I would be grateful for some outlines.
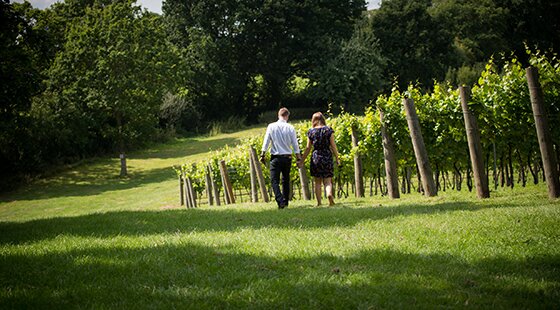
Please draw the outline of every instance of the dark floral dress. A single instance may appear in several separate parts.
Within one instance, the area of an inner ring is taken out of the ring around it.
[[[313,150],[310,163],[310,174],[314,177],[326,178],[333,177],[334,167],[332,153],[330,147],[330,137],[334,132],[332,128],[325,126],[322,127],[312,128],[308,131],[307,135],[313,145],[314,150]]]

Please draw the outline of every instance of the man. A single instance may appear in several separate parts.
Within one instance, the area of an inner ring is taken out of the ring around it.
[[[272,187],[279,209],[287,208],[290,195],[290,174],[292,158],[292,152],[296,154],[298,168],[302,166],[301,156],[295,130],[293,126],[287,123],[289,118],[289,112],[287,108],[281,108],[278,113],[278,121],[268,125],[264,139],[260,158],[261,162],[265,163],[265,154],[270,145],[271,151],[270,170]],[[280,175],[282,175],[282,190],[280,190]]]

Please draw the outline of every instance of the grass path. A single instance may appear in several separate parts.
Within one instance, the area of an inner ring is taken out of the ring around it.
[[[0,195],[0,221],[22,221],[37,218],[81,215],[90,213],[123,210],[153,210],[177,205],[176,175],[170,167],[192,160],[201,160],[209,150],[215,150],[227,144],[232,145],[247,137],[257,134],[264,134],[264,128],[256,127],[238,132],[209,137],[184,138],[149,149],[129,154],[127,161],[130,178],[122,179],[118,177],[119,159],[94,159],[60,173],[53,177],[40,180],[29,186],[14,192]]]

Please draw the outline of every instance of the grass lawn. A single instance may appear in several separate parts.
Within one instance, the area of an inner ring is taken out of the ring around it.
[[[190,308],[194,309],[209,308],[430,308],[560,308],[560,201],[547,199],[545,185],[494,191],[491,198],[483,201],[475,199],[475,193],[447,191],[432,199],[411,193],[396,201],[380,197],[340,200],[335,207],[314,207],[312,202],[297,201],[284,210],[276,210],[273,204],[244,204],[186,210],[177,206],[176,179],[169,167],[190,158],[204,158],[206,151],[254,134],[263,134],[263,127],[237,133],[207,138],[184,139],[130,155],[130,179],[118,179],[118,160],[97,159],[38,182],[16,192],[0,196],[0,308]]]

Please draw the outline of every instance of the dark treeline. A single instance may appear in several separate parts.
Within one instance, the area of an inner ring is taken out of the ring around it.
[[[177,132],[205,132],[209,127],[237,116],[246,123],[256,122],[260,114],[283,105],[293,108],[323,108],[330,103],[350,111],[360,111],[379,94],[389,92],[394,82],[403,87],[412,82],[429,89],[435,80],[468,85],[475,83],[489,58],[499,53],[514,54],[523,62],[526,45],[544,50],[557,49],[560,43],[560,1],[530,0],[384,0],[379,10],[365,11],[365,1],[343,0],[322,1],[200,0],[164,0],[162,15],[142,11],[134,2],[123,0],[66,0],[43,10],[34,9],[29,3],[11,3],[7,0],[0,0],[0,170],[0,189],[26,176],[38,175],[48,167],[102,154],[124,154],[129,150],[171,136]]]

